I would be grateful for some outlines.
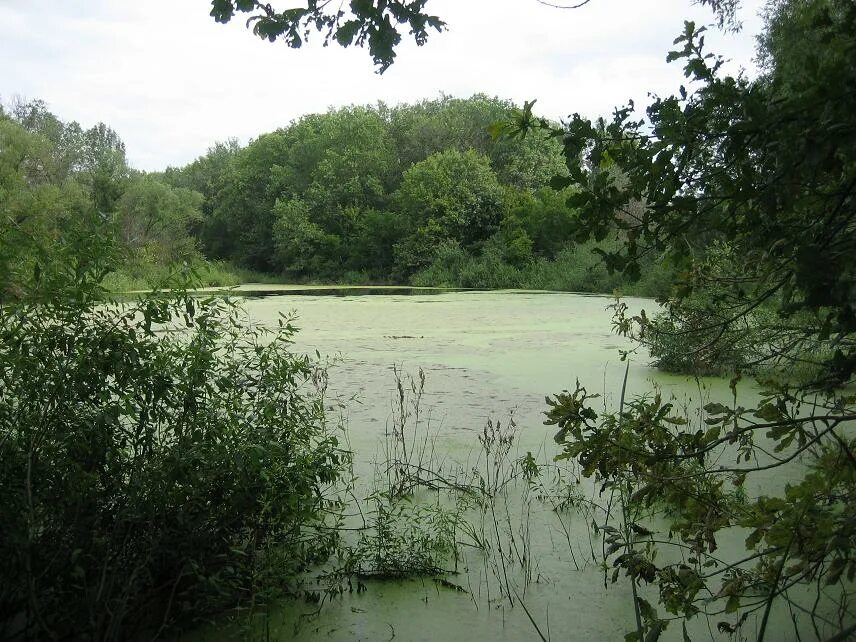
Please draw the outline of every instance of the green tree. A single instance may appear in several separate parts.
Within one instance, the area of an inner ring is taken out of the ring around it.
[[[534,193],[520,193],[510,208],[512,216],[518,219],[532,241],[534,251],[537,255],[553,259],[563,249],[573,242],[575,233],[575,224],[576,212],[567,206],[568,193],[543,188]]]
[[[44,101],[36,100],[26,102],[18,100],[11,107],[11,116],[25,131],[45,139],[49,153],[42,159],[39,168],[43,180],[59,183],[72,177],[88,187],[92,199],[99,211],[114,212],[115,205],[124,188],[124,181],[128,178],[129,170],[125,156],[125,146],[118,134],[104,123],[99,123],[86,131],[76,122],[65,123],[49,111]]]
[[[286,317],[272,334],[250,328],[234,304],[220,297],[201,299],[185,292],[196,281],[175,277],[164,284],[176,290],[158,291],[120,302],[107,299],[103,281],[108,274],[128,267],[128,249],[165,263],[196,254],[188,229],[199,214],[200,194],[166,184],[159,176],[127,175],[121,140],[103,124],[86,133],[81,159],[69,172],[55,170],[66,127],[38,103],[12,116],[0,114],[0,497],[0,639],[71,639],[112,640],[159,637],[175,622],[190,621],[233,607],[248,608],[297,589],[297,578],[309,565],[323,562],[336,546],[336,530],[326,521],[335,502],[327,495],[347,461],[325,421],[321,370],[307,358],[288,352],[294,329]]]
[[[356,231],[354,227],[357,213],[363,210],[383,208],[389,199],[390,187],[399,172],[395,153],[386,123],[377,111],[369,108],[348,108],[327,113],[320,130],[321,138],[318,142],[321,146],[318,162],[312,170],[309,184],[302,196],[310,208],[312,220],[328,235],[338,237],[347,245]],[[330,255],[330,261],[342,258]]]
[[[78,174],[81,180],[90,190],[96,210],[106,213],[115,211],[116,203],[123,191],[129,175],[129,169],[125,155],[125,146],[116,132],[102,122],[83,132],[82,136]]]
[[[133,252],[152,251],[161,263],[167,264],[181,260],[194,251],[194,245],[189,233],[194,223],[200,219],[201,194],[182,188],[174,188],[154,177],[143,175],[132,177],[118,202],[116,215],[119,237],[123,244]]]
[[[528,190],[544,187],[554,175],[565,172],[560,143],[555,139],[536,136],[515,139],[492,136],[491,126],[508,118],[516,109],[510,101],[478,94],[465,99],[442,96],[438,99],[388,108],[389,127],[397,148],[403,170],[435,153],[449,150],[466,151],[472,149],[488,157],[501,183]]]
[[[218,142],[209,148],[206,154],[198,158],[183,168],[168,167],[163,173],[162,179],[171,186],[196,191],[204,197],[201,205],[202,215],[192,226],[193,233],[198,238],[203,249],[207,252],[211,252],[211,245],[217,241],[209,236],[214,233],[213,216],[219,192],[223,187],[232,161],[241,149],[236,139],[232,138],[224,142]]]
[[[354,210],[351,219],[351,234],[347,242],[348,258],[348,268],[353,271],[366,273],[372,281],[390,282],[395,269],[395,254],[394,249],[407,233],[407,220],[396,211],[370,209]]]
[[[262,271],[272,271],[274,250],[271,232],[274,220],[273,208],[282,191],[275,180],[289,156],[287,139],[280,131],[262,136],[235,155],[227,167],[216,205],[210,217],[206,221],[205,240],[210,252],[217,258],[229,258],[246,267]]]
[[[53,250],[63,230],[86,212],[91,202],[84,188],[73,181],[53,182],[51,169],[54,157],[52,142],[40,134],[29,132],[13,120],[0,117],[0,284],[0,298],[16,298],[39,277],[44,266],[55,264],[56,256]]]
[[[15,121],[28,132],[41,136],[49,142],[51,149],[49,162],[44,163],[44,171],[50,180],[58,182],[63,180],[79,169],[82,152],[82,129],[77,122],[65,123],[48,110],[47,106],[41,99],[27,102],[17,101],[12,105],[11,113]]]
[[[323,120],[323,127],[319,128],[320,147],[318,159],[311,173],[311,181],[306,190],[308,196],[319,207],[330,209],[348,207],[369,207],[381,204],[389,190],[393,175],[398,170],[394,150],[386,122],[376,110],[363,107],[352,107],[329,112]]]
[[[300,277],[315,275],[323,276],[337,272],[336,267],[327,264],[339,256],[340,237],[325,232],[319,225],[312,221],[310,209],[303,200],[295,198],[287,201],[277,201],[274,207],[275,221],[273,227],[273,235],[276,259],[281,272]]]
[[[583,388],[555,396],[548,417],[561,428],[557,436],[566,456],[580,459],[586,473],[621,495],[628,510],[617,529],[608,532],[610,562],[636,584],[653,584],[659,589],[660,605],[672,616],[721,615],[720,631],[735,631],[753,611],[758,614],[758,640],[764,638],[776,602],[797,603],[818,638],[844,639],[856,630],[850,604],[837,606],[845,616],[834,622],[823,617],[824,587],[835,587],[834,599],[848,602],[848,583],[856,576],[856,443],[852,435],[856,400],[850,391],[856,360],[856,274],[852,258],[856,253],[856,122],[853,109],[856,6],[846,1],[810,0],[775,4],[766,36],[767,73],[756,81],[720,75],[721,61],[702,50],[703,30],[689,22],[669,58],[683,60],[691,85],[675,96],[655,100],[647,109],[649,122],[634,120],[629,109],[618,111],[614,122],[600,127],[576,115],[564,130],[566,155],[586,162],[569,164],[580,233],[593,237],[617,226],[625,231],[626,243],[604,256],[610,268],[636,274],[644,256],[664,252],[685,274],[668,305],[688,323],[697,292],[712,298],[715,306],[702,308],[704,322],[681,325],[672,336],[692,350],[732,350],[746,320],[764,338],[752,346],[756,356],[787,374],[783,383],[764,381],[758,406],[712,403],[704,407],[703,424],[696,427],[657,395],[628,401],[619,413],[600,413]],[[778,469],[790,482],[782,489],[732,503],[727,488],[740,487],[759,472]],[[656,556],[657,526],[638,517],[651,511],[668,518],[668,529],[690,556],[676,564]],[[714,229],[732,258],[728,270],[710,270],[709,254],[685,239],[698,239]],[[717,541],[734,526],[747,529],[745,563],[717,558]],[[669,620],[641,598],[636,602],[640,625],[633,638],[658,636]],[[649,339],[653,321],[643,316],[617,319],[621,330]],[[809,601],[800,603],[790,591],[794,586],[813,587]],[[645,202],[646,207],[627,217],[628,203]],[[798,381],[793,375],[808,366],[809,376]],[[616,165],[620,172],[597,171],[607,163]],[[755,314],[764,308],[773,313],[760,318]]]
[[[243,151],[234,146],[218,146],[183,169],[168,169],[163,178],[175,186],[194,189],[204,194],[203,217],[193,228],[206,254],[260,270],[282,271],[301,278],[342,279],[347,271],[361,279],[400,280],[431,260],[430,249],[435,241],[404,240],[418,223],[395,196],[407,170],[434,154],[446,151],[483,153],[495,175],[494,183],[510,186],[522,195],[547,184],[548,176],[564,167],[558,141],[536,136],[514,139],[495,139],[488,128],[497,119],[507,117],[515,110],[509,102],[478,95],[464,100],[447,98],[411,105],[344,108],[302,117],[284,128],[253,141]],[[314,228],[327,240],[313,244],[314,251],[328,253],[312,261],[295,260],[300,253],[295,243],[284,239],[281,225],[278,237],[275,232],[278,202],[283,209],[296,198]],[[516,233],[502,237],[516,247],[499,253],[520,264],[526,252],[524,237]],[[481,240],[461,239],[469,252],[477,252],[482,242],[497,230],[498,218],[485,230],[473,229]],[[437,240],[460,236],[456,231],[439,226]],[[400,261],[396,272],[393,247],[401,242]],[[518,207],[518,218],[525,224],[527,213]],[[463,201],[454,207],[469,207]]]
[[[404,173],[396,199],[414,232],[397,250],[400,268],[405,272],[427,265],[439,241],[449,240],[459,243],[465,248],[476,249],[498,230],[503,210],[503,192],[487,158],[471,150],[464,152],[450,150],[435,154],[414,165]]]
[[[174,623],[193,621],[231,607],[249,608],[298,588],[295,580],[309,565],[324,561],[335,548],[336,532],[327,521],[334,499],[327,496],[347,460],[325,420],[323,393],[312,385],[321,376],[310,360],[287,351],[294,329],[285,318],[273,335],[250,328],[233,304],[222,298],[200,299],[181,292],[154,292],[122,305],[104,301],[103,276],[117,267],[115,240],[105,233],[102,215],[89,203],[86,211],[71,221],[50,252],[53,259],[15,300],[0,305],[0,493],[0,634],[3,638],[116,640],[159,637]],[[44,247],[30,253],[41,260]]]

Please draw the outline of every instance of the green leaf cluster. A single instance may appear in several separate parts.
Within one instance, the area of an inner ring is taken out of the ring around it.
[[[329,8],[329,1],[307,0],[304,7],[297,7],[278,11],[269,4],[253,0],[212,0],[210,15],[218,22],[227,24],[238,12],[251,14],[246,23],[256,36],[271,41],[282,40],[290,47],[299,49],[314,31],[322,33],[325,47],[331,40],[344,47],[354,44],[367,48],[380,74],[394,62],[396,50],[402,39],[400,30],[404,24],[409,29],[408,33],[419,46],[426,43],[431,29],[441,33],[445,28],[445,23],[437,17],[423,12],[427,0],[350,0],[346,10],[343,2],[334,11]]]
[[[323,379],[314,363],[288,350],[294,327],[287,318],[271,333],[250,326],[236,305],[222,298],[200,299],[182,291],[155,292],[126,303],[105,300],[101,280],[116,265],[109,238],[100,235],[100,217],[78,219],[50,251],[60,260],[42,266],[31,287],[0,307],[0,522],[0,631],[3,637],[119,640],[137,635],[155,637],[174,624],[233,607],[251,607],[298,588],[299,575],[334,551],[337,533],[326,524],[336,505],[328,493],[348,461],[325,417],[323,391],[313,384]]]
[[[617,412],[594,413],[584,388],[551,399],[546,421],[560,426],[561,457],[577,459],[606,492],[619,494],[625,509],[605,557],[636,584],[654,584],[668,613],[682,618],[726,616],[716,627],[732,634],[755,613],[758,639],[764,639],[778,604],[793,610],[795,634],[844,639],[856,629],[849,600],[854,576],[856,448],[852,430],[856,400],[850,392],[856,367],[854,306],[856,238],[856,123],[853,108],[856,5],[835,0],[772,2],[762,43],[767,73],[755,80],[721,75],[722,61],[704,50],[704,29],[688,22],[668,60],[683,61],[688,84],[675,96],[654,99],[642,120],[630,108],[617,110],[612,122],[593,122],[576,115],[561,129],[571,178],[579,188],[574,198],[581,236],[596,239],[613,225],[625,230],[625,243],[604,253],[607,264],[628,274],[647,255],[666,255],[680,272],[662,315],[625,318],[626,306],[618,306],[617,329],[640,340],[664,368],[683,371],[732,373],[733,404],[708,403],[697,418],[682,417],[658,395],[630,400]],[[762,399],[747,409],[736,402],[740,374],[754,370],[761,378]],[[656,639],[669,621],[639,606],[641,628],[631,636]],[[745,559],[720,558],[720,542],[735,535],[735,527],[747,530]],[[666,525],[634,538],[640,518]],[[673,548],[682,552],[680,563],[657,552]],[[779,483],[754,481],[773,470]],[[795,586],[810,595],[806,600],[795,597]],[[843,616],[835,621],[827,616],[835,609]]]

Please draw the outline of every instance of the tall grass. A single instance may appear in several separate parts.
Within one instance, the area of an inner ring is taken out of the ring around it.
[[[633,284],[620,273],[609,274],[598,255],[594,253],[594,248],[609,249],[605,244],[585,243],[564,249],[553,259],[538,257],[520,267],[508,264],[497,252],[486,251],[477,257],[458,247],[443,247],[432,265],[412,277],[411,282],[415,286],[480,288],[525,289],[596,293],[612,293],[617,291],[629,295],[654,297],[667,294],[672,280],[672,271],[661,264],[651,261],[643,266],[641,279]]]
[[[431,265],[411,277],[410,282],[413,286],[488,289],[521,289],[610,294],[618,292],[625,295],[656,297],[668,295],[673,278],[672,269],[651,260],[643,264],[641,278],[633,283],[620,273],[610,274],[594,249],[612,249],[609,244],[584,243],[564,249],[553,258],[538,257],[519,266],[508,263],[498,251],[489,248],[476,257],[458,246],[443,246]],[[129,259],[120,269],[108,274],[104,281],[105,288],[113,292],[131,292],[166,287],[178,272],[189,274],[191,281],[199,287],[226,287],[249,283],[275,284],[296,282],[281,275],[262,273],[219,260],[209,260],[198,256],[179,265]],[[374,279],[366,272],[347,271],[338,279],[301,279],[296,281],[313,284],[385,285],[391,283]]]
[[[176,274],[183,273],[190,277],[190,282],[199,287],[226,287],[249,283],[283,283],[282,277],[262,273],[235,266],[226,261],[208,260],[200,257],[184,263],[170,265],[139,261],[128,261],[119,269],[108,274],[104,280],[104,288],[117,293],[142,291],[168,286],[174,279]]]

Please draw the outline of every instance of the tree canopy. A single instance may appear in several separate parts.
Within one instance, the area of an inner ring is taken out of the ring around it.
[[[762,45],[767,72],[756,80],[721,75],[721,60],[703,50],[703,29],[689,22],[668,59],[682,61],[688,82],[675,96],[654,99],[640,120],[628,109],[618,110],[612,122],[594,123],[576,114],[562,129],[539,123],[563,137],[570,175],[557,183],[579,187],[570,200],[578,213],[577,230],[592,238],[618,226],[627,241],[603,256],[610,268],[636,276],[641,257],[654,253],[677,265],[681,277],[666,302],[666,317],[617,317],[618,328],[655,350],[687,357],[692,364],[700,354],[730,355],[734,403],[706,405],[698,428],[658,394],[628,402],[617,414],[595,411],[584,388],[556,395],[548,415],[566,457],[578,458],[590,474],[621,495],[637,516],[665,504],[669,527],[692,556],[679,563],[660,563],[645,542],[657,539],[651,524],[625,520],[610,549],[612,563],[636,582],[655,584],[666,612],[686,618],[721,613],[720,631],[735,631],[753,611],[760,616],[758,639],[764,638],[773,604],[779,600],[804,611],[816,634],[843,639],[856,630],[850,604],[841,607],[846,616],[834,624],[817,608],[828,585],[846,602],[855,572],[856,443],[852,433],[856,400],[851,391],[856,365],[856,276],[853,258],[856,254],[856,122],[853,109],[856,6],[844,0],[785,1],[771,5]],[[727,488],[741,487],[758,472],[778,469],[789,482],[776,492],[766,489],[743,504],[729,503]],[[733,526],[746,528],[747,565],[716,559],[717,541]],[[742,406],[735,383],[753,368],[761,374],[761,402],[753,407]],[[669,621],[643,600],[637,603],[642,624],[632,639],[659,634]],[[795,604],[788,591],[793,586],[814,586],[812,602]],[[733,358],[747,335],[752,353]],[[536,118],[523,125],[539,127]]]
[[[172,185],[165,177],[137,172],[127,165],[124,143],[114,130],[102,122],[84,130],[77,122],[65,122],[49,111],[44,101],[15,102],[7,114],[0,114],[0,215],[4,223],[0,228],[0,277],[0,299],[28,289],[38,276],[46,276],[53,266],[60,269],[58,254],[53,251],[79,222],[97,216],[95,224],[105,238],[115,238],[123,260],[113,268],[130,273],[145,274],[156,281],[155,273],[165,273],[179,263],[205,264],[195,239],[206,204],[197,188],[209,190],[204,174],[212,181],[215,172],[196,164],[184,174],[180,185]]]
[[[427,0],[350,0],[347,11],[343,10],[344,2],[334,6],[327,0],[307,0],[305,5],[281,10],[256,0],[212,0],[211,16],[221,23],[229,22],[238,13],[250,14],[246,22],[256,36],[272,41],[281,39],[291,48],[300,48],[313,30],[322,34],[325,46],[332,41],[344,47],[354,44],[367,47],[380,74],[393,63],[396,54],[395,49],[401,42],[401,25],[405,25],[416,43],[421,46],[426,42],[431,30],[442,31],[446,24],[437,17],[423,12]]]
[[[537,135],[514,139],[492,137],[490,124],[511,118],[517,108],[509,101],[477,95],[464,99],[442,97],[410,105],[353,106],[305,116],[283,128],[259,137],[244,148],[217,146],[185,168],[169,168],[161,178],[173,186],[195,188],[203,193],[202,216],[191,223],[192,232],[208,257],[227,259],[243,267],[305,279],[401,283],[420,278],[451,286],[463,282],[462,269],[490,275],[479,267],[493,256],[502,263],[505,287],[536,286],[537,262],[553,265],[561,252],[575,245],[570,227],[560,222],[573,218],[566,202],[545,188],[551,176],[566,173],[559,140]],[[441,245],[448,252],[459,252],[462,259],[451,271],[439,266],[429,275],[418,275],[433,265]],[[571,281],[550,286],[585,290],[596,286],[584,270]],[[473,286],[488,285],[477,279]]]

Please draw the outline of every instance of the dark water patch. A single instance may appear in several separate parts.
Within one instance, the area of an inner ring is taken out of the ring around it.
[[[443,288],[396,286],[322,286],[299,288],[249,288],[245,287],[205,288],[186,291],[192,296],[199,298],[223,296],[252,300],[279,297],[337,297],[406,296],[479,293],[510,294],[524,299],[541,297],[547,295],[571,295],[587,298],[613,298],[613,296],[605,293],[575,292],[555,290],[523,290],[460,288]],[[173,298],[176,291],[165,290],[160,292],[142,291],[109,293],[104,297],[107,302],[127,303],[135,302],[144,296],[148,298]],[[438,303],[442,300],[432,301],[427,300],[414,303]]]
[[[227,292],[231,296],[236,296],[251,299],[259,299],[272,297],[303,296],[349,297],[372,296],[396,296],[434,295],[454,293],[479,292],[483,290],[475,290],[436,288],[381,287],[332,287],[324,288],[290,289],[286,290],[282,289],[236,290]]]

